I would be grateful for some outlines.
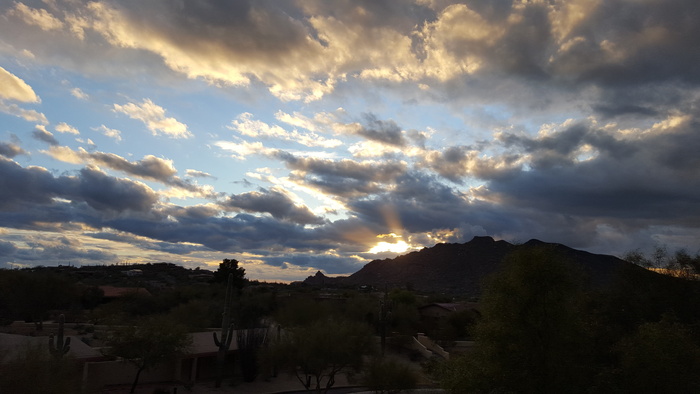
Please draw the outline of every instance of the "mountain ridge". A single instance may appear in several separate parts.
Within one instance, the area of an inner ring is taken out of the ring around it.
[[[307,278],[304,283],[311,285],[369,285],[377,287],[409,287],[419,291],[461,294],[476,296],[480,294],[483,280],[501,267],[504,258],[509,254],[523,248],[536,247],[548,247],[564,258],[581,267],[586,279],[593,285],[601,285],[609,282],[618,270],[631,264],[611,255],[595,254],[586,251],[574,249],[562,244],[544,242],[537,239],[532,239],[523,244],[514,244],[501,240],[496,241],[491,236],[477,236],[465,243],[442,243],[390,259],[374,260],[368,263],[350,276],[329,278],[320,272]]]

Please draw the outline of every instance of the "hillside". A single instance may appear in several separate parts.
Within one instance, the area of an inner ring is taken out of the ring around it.
[[[422,291],[472,295],[479,295],[484,278],[499,269],[505,256],[523,247],[540,246],[550,247],[570,261],[580,266],[583,273],[592,284],[601,284],[609,282],[617,270],[630,264],[613,256],[595,254],[571,248],[561,244],[547,243],[537,240],[531,240],[524,244],[516,245],[503,241],[496,241],[490,237],[474,237],[471,241],[461,244],[440,244],[391,259],[373,260],[357,272],[338,281],[348,285],[371,285],[376,287],[391,286],[409,286],[416,290]],[[309,277],[305,282],[309,284],[323,283],[318,273],[315,277]]]

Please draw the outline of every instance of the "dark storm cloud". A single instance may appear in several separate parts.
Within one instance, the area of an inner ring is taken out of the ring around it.
[[[508,144],[517,144],[527,153],[533,155],[531,170],[523,170],[505,179],[488,182],[488,190],[497,194],[506,204],[587,217],[627,219],[654,220],[658,223],[691,225],[700,223],[700,184],[697,179],[697,174],[700,170],[700,159],[696,153],[700,147],[699,123],[692,118],[686,117],[664,126],[658,126],[638,136],[628,136],[624,139],[617,138],[602,130],[589,128],[583,125],[575,126],[550,136],[535,138],[506,136],[502,139]],[[585,145],[593,146],[593,157],[580,161],[575,160],[577,150]]]
[[[389,145],[401,147],[406,146],[408,142],[404,136],[400,127],[393,120],[384,121],[379,119],[373,114],[365,114],[363,118],[362,127],[356,130],[355,134],[359,135],[369,140],[378,142]]]
[[[177,221],[170,221],[162,217],[123,217],[105,221],[104,224],[118,230],[168,242],[190,242],[203,245],[214,250],[225,251],[244,251],[253,253],[257,250],[293,249],[304,245],[308,240],[306,233],[303,226],[281,221],[268,217],[258,217],[247,214],[239,214],[233,217],[213,217],[205,218],[179,217]]]
[[[183,189],[206,197],[214,197],[210,191],[190,181],[176,176],[177,171],[170,160],[159,158],[152,155],[147,155],[143,159],[136,161],[130,161],[116,154],[101,152],[88,152],[82,148],[76,151],[66,147],[60,147],[49,151],[50,155],[60,160],[64,160],[73,161],[75,156],[87,162],[119,171],[135,176],[142,179],[156,181],[171,186]],[[68,156],[67,160],[64,156]]]
[[[349,159],[335,160],[299,157],[285,152],[278,151],[275,156],[284,161],[287,167],[293,171],[293,178],[321,189],[326,193],[339,196],[353,196],[371,194],[379,192],[407,170],[406,163],[396,161],[378,162],[359,162]]]
[[[196,244],[188,243],[176,243],[166,242],[142,238],[126,233],[102,232],[97,233],[90,233],[89,236],[98,239],[108,240],[131,245],[141,249],[175,254],[180,255],[185,255],[197,251],[210,251],[211,249]]]
[[[135,162],[131,162],[115,154],[100,152],[93,152],[89,154],[90,159],[94,160],[97,164],[101,164],[113,169],[144,178],[149,179],[165,181],[174,176],[177,172],[170,162],[150,155],[145,157],[141,160]]]
[[[35,167],[23,168],[15,162],[10,160],[0,158],[0,197],[0,209],[4,210],[11,209],[19,203],[49,203],[52,197],[58,194],[56,191],[57,187],[55,179],[47,170],[39,167]]]
[[[18,155],[23,154],[28,154],[21,147],[13,143],[0,142],[0,155],[4,156],[8,158],[12,158]]]
[[[574,163],[581,154],[581,150],[586,144],[606,156],[622,159],[634,154],[639,148],[636,142],[619,140],[609,132],[593,128],[585,122],[581,122],[554,134],[538,138],[507,133],[500,134],[497,139],[507,147],[518,147],[522,152],[532,155],[530,166],[538,168],[545,168]],[[487,180],[491,177],[481,177]]]
[[[25,263],[29,262],[38,265],[42,265],[51,262],[51,264],[66,264],[71,263],[76,265],[87,264],[97,264],[116,261],[118,255],[97,249],[87,249],[69,242],[58,242],[36,241],[34,242],[28,242],[28,248],[14,248],[8,253],[4,255],[0,252],[0,262],[5,263]]]
[[[17,249],[17,248],[12,242],[0,241],[0,259],[2,259],[7,256],[13,256]]]
[[[244,193],[230,196],[227,200],[222,203],[222,206],[228,209],[240,209],[249,212],[263,212],[271,214],[274,218],[300,224],[319,224],[323,223],[323,219],[313,214],[308,207],[296,204],[288,195],[277,190],[273,190],[261,189],[260,191]]]
[[[37,126],[32,132],[32,136],[36,139],[44,142],[52,146],[58,146],[59,142],[57,141],[52,133],[48,131],[42,126]]]
[[[145,185],[126,179],[112,177],[94,168],[88,167],[81,170],[78,177],[62,177],[58,179],[65,198],[82,200],[95,209],[102,211],[115,211],[119,212],[127,210],[140,211],[149,211],[157,201],[157,195]]]
[[[463,183],[465,178],[474,178],[489,179],[507,176],[512,171],[518,167],[517,161],[518,156],[514,155],[503,155],[495,159],[486,157],[481,154],[480,148],[468,146],[449,146],[440,151],[427,151],[423,158],[418,163],[418,167],[427,168],[437,173],[443,177],[455,183]]]
[[[364,221],[382,226],[390,225],[390,218],[396,216],[403,227],[410,232],[417,232],[430,231],[441,228],[454,228],[459,226],[465,215],[470,210],[468,201],[464,199],[460,192],[440,182],[437,177],[418,172],[412,172],[399,178],[395,187],[391,192],[376,196],[354,200],[348,203],[350,209]]]
[[[118,2],[111,3],[127,16],[134,25],[141,27],[147,26],[170,44],[174,45],[194,57],[209,58],[213,55],[228,61],[236,57],[244,59],[246,63],[274,62],[280,57],[307,45],[307,29],[300,23],[289,16],[288,11],[294,12],[294,8],[289,8],[282,2],[202,0],[186,0],[182,2],[163,1],[144,3],[140,1]],[[159,18],[152,17],[159,14]],[[213,49],[218,53],[214,54]]]
[[[680,81],[697,85],[700,81],[700,71],[697,66],[697,60],[700,55],[700,44],[696,38],[700,35],[700,26],[696,22],[700,16],[700,8],[694,0],[681,0],[667,1],[657,0],[644,2],[612,1],[600,2],[589,17],[572,33],[586,38],[585,43],[574,47],[556,63],[562,73],[577,75],[579,79],[594,81],[607,86],[642,85],[659,82]],[[625,55],[618,57],[614,61],[605,55],[606,45],[597,45],[606,40]]]
[[[6,159],[0,161],[0,193],[0,209],[11,211],[17,205],[27,203],[50,204],[54,198],[61,198],[89,204],[94,209],[106,211],[123,211],[129,209],[140,211],[148,211],[158,199],[155,193],[146,186],[130,180],[111,177],[96,169],[88,167],[81,170],[77,176],[65,176],[55,177],[43,168],[37,167],[23,168],[16,163]]]

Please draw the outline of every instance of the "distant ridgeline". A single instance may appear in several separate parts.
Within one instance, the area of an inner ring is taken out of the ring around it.
[[[643,269],[613,256],[596,254],[570,248],[562,244],[548,243],[533,239],[523,244],[516,245],[503,241],[496,241],[490,237],[474,237],[471,241],[461,244],[440,244],[391,259],[373,260],[357,272],[347,277],[328,278],[320,272],[307,278],[303,283],[316,286],[326,286],[347,285],[358,286],[365,285],[379,288],[390,287],[407,287],[420,291],[479,296],[484,278],[498,270],[507,255],[522,248],[537,247],[545,247],[573,264],[580,266],[587,282],[595,286],[608,283],[620,269],[627,267],[631,269]]]

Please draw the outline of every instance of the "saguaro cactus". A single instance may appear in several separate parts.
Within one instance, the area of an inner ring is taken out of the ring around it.
[[[69,337],[64,338],[64,331],[65,317],[62,313],[59,317],[59,324],[57,337],[55,338],[53,332],[49,337],[49,350],[52,355],[58,359],[60,359],[63,355],[67,354],[70,349],[70,342],[71,338]]]
[[[226,356],[232,340],[234,330],[233,325],[230,320],[230,312],[233,296],[233,274],[229,274],[225,299],[224,309],[222,319],[222,325],[220,335],[221,339],[217,338],[217,333],[213,332],[214,343],[218,347],[217,358],[217,373],[215,387],[220,387],[223,377],[223,373]]]

